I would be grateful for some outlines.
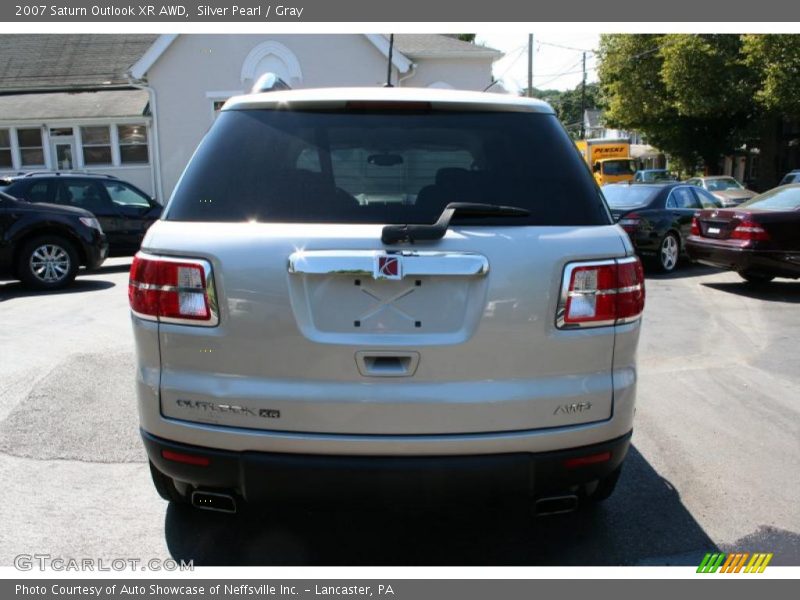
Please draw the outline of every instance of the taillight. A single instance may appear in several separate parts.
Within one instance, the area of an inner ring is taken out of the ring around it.
[[[160,452],[163,458],[170,461],[205,467],[209,466],[211,462],[209,458],[204,456],[182,453],[165,449]]]
[[[574,469],[585,466],[602,463],[610,461],[612,456],[610,451],[606,451],[601,453],[579,457],[575,457],[564,460],[563,464],[568,469]]]
[[[560,299],[557,314],[557,327],[561,329],[587,327],[608,326],[630,322],[639,318],[644,308],[645,297],[644,274],[641,262],[637,256],[628,258],[599,261],[569,263],[565,268]]]
[[[635,232],[639,227],[642,220],[641,216],[635,213],[631,213],[623,216],[618,222],[618,223],[626,232],[631,233]]]
[[[733,239],[760,241],[766,241],[770,239],[770,237],[767,231],[757,223],[748,220],[744,220],[734,229],[730,236]]]
[[[210,262],[198,259],[182,259],[152,256],[140,252],[134,258],[130,272],[128,293],[130,308],[138,317],[172,323],[180,323],[214,327],[218,322],[216,299]]]
[[[691,223],[691,229],[690,234],[694,236],[701,236],[701,229],[697,217],[693,217]]]

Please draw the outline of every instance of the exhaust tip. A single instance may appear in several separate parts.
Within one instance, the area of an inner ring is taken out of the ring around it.
[[[191,495],[191,504],[196,508],[204,510],[227,513],[232,514],[237,512],[236,500],[231,494],[198,490],[194,490]]]
[[[570,513],[575,511],[578,506],[578,496],[573,494],[568,495],[541,498],[536,501],[535,506],[537,516],[543,516]]]

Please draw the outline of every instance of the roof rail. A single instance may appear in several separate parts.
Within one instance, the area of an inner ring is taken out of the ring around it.
[[[251,93],[257,93],[286,90],[292,90],[291,86],[275,74],[276,73],[268,72],[259,77],[251,88]]]
[[[87,170],[75,170],[66,172],[56,171],[41,171],[19,172],[18,176],[24,177],[45,176],[77,175],[83,175],[93,177],[102,177],[110,179],[118,179],[116,175],[101,173],[91,173]]]

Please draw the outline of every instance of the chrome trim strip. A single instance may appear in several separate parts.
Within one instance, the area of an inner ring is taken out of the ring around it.
[[[633,286],[628,286],[621,288],[617,288],[598,290],[592,290],[579,292],[575,291],[568,292],[568,297],[600,295],[613,295],[632,292],[641,290],[642,288],[641,283]]]
[[[290,274],[322,275],[343,274],[378,278],[376,266],[379,257],[397,257],[401,259],[402,267],[399,278],[421,276],[456,276],[473,277],[486,275],[490,269],[487,257],[476,253],[460,252],[362,250],[325,250],[323,251],[296,251],[289,256],[287,269]]]
[[[160,286],[153,284],[148,284],[135,281],[130,281],[129,284],[139,289],[169,292],[202,293],[206,290],[200,287],[173,286],[166,285]]]

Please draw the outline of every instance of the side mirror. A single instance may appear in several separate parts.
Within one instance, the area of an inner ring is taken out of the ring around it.
[[[593,167],[593,172],[598,173],[600,172],[600,165],[599,163],[595,163]]]

